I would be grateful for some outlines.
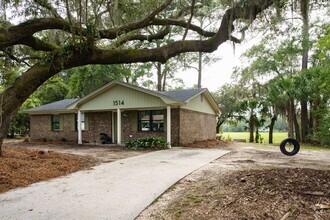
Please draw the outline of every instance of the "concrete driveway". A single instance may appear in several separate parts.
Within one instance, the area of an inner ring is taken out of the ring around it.
[[[224,155],[230,151],[215,149],[199,149],[173,148],[169,150],[158,151],[136,156],[97,166],[90,170],[80,171],[64,177],[58,178],[45,182],[36,183],[28,187],[11,191],[0,195],[0,219],[114,219],[133,219],[167,189],[182,178],[199,168]]]

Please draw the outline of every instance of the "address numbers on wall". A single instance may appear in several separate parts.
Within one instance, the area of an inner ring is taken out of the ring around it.
[[[113,102],[113,106],[123,106],[124,104],[124,100],[114,100]]]

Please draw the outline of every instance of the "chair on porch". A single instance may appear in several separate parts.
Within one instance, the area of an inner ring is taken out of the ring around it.
[[[100,133],[100,142],[103,144],[111,144],[112,142],[112,138],[110,137],[105,133]]]

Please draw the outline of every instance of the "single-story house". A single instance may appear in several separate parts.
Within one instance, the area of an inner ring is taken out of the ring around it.
[[[207,89],[195,89],[175,91],[166,91],[160,92],[150,90],[118,81],[112,81],[81,99],[66,99],[26,110],[24,111],[30,115],[30,140],[41,140],[76,141],[81,145],[83,142],[100,143],[100,133],[104,133],[111,137],[113,143],[121,144],[138,138],[155,137],[163,137],[169,144],[174,145],[185,144],[208,139],[215,139],[216,131],[216,116],[220,111],[218,106]]]

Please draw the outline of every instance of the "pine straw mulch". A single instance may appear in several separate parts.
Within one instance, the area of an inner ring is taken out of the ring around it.
[[[86,169],[96,164],[96,160],[91,158],[60,153],[48,150],[48,151],[24,148],[16,147],[2,147],[3,153],[3,157],[0,157],[0,193],[3,193],[11,189],[28,186],[33,183],[46,180],[71,173],[79,170]]]
[[[188,144],[183,144],[182,146],[186,147],[197,148],[214,148],[227,147],[231,145],[233,143],[229,141],[219,140],[206,140],[204,141],[196,141],[192,143]]]
[[[172,202],[166,212],[167,219],[224,219],[228,220],[239,219],[276,219],[280,220],[299,219],[330,219],[330,170],[319,170],[295,168],[287,168],[283,169],[255,170],[237,171],[220,176],[213,180],[204,180],[196,185],[193,184],[183,195]]]

